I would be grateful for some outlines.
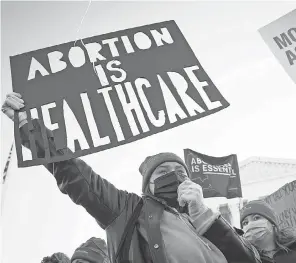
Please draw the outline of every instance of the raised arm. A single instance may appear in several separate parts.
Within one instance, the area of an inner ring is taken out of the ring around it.
[[[135,204],[139,201],[139,197],[134,194],[130,194],[125,191],[120,190],[94,172],[90,166],[80,159],[76,158],[70,160],[54,163],[44,165],[54,176],[57,182],[58,186],[62,193],[66,194],[71,198],[73,202],[84,207],[97,221],[100,225],[104,229],[110,225],[117,217],[125,207],[127,203]],[[2,111],[11,119],[13,119],[14,111],[24,107],[24,102],[19,94],[13,93],[8,95],[2,107]],[[37,156],[44,156],[44,148],[40,125],[38,120],[33,120],[33,124],[34,128],[32,132],[36,141]],[[22,144],[26,147],[30,147],[29,137],[25,112],[21,112],[19,115],[20,123],[20,131]],[[47,134],[50,154],[53,156],[63,155],[65,151],[56,149],[51,131],[47,129]]]

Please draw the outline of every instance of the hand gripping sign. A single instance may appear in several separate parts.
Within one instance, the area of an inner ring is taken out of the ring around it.
[[[26,104],[26,110],[28,117],[28,125],[24,126],[31,133],[30,146],[32,157],[29,161],[23,159],[19,128],[15,125],[15,135],[19,166],[29,166],[65,160],[104,150],[132,142],[203,117],[228,107],[229,103],[225,100],[213,83],[197,59],[180,30],[174,21],[168,21],[86,38],[76,42],[74,47],[74,41],[10,57],[11,66],[13,90],[21,94]],[[44,156],[38,158],[34,144],[34,134],[31,130],[32,126],[32,119],[39,119],[44,145],[48,145],[45,126],[53,131],[53,137],[55,144],[56,150],[69,148],[63,156],[51,156],[46,147]]]

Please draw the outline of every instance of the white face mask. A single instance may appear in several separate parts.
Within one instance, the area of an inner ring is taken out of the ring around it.
[[[266,239],[267,238],[272,236],[273,232],[273,228],[271,224],[267,219],[263,218],[261,219],[256,221],[252,221],[248,223],[249,224],[243,227],[244,233],[245,231],[244,237],[252,243],[256,243]]]

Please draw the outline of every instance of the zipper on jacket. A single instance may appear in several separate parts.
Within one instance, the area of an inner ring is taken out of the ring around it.
[[[212,251],[211,246],[210,248],[209,244],[199,237],[197,233],[191,229],[186,221],[184,220],[179,212],[177,212],[169,206],[163,201],[159,199],[154,197],[155,196],[151,197],[150,195],[144,195],[147,197],[155,200],[161,203],[165,206],[165,210],[170,210],[167,212],[171,212],[177,216],[181,219],[189,229],[189,230],[193,232],[198,239],[210,250]],[[193,222],[189,221],[191,225],[192,225],[195,230],[197,228],[191,223]]]

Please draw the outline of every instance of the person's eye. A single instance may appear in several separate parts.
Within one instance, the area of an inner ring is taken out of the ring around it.
[[[187,175],[186,171],[182,170],[177,170],[176,173],[181,176],[183,177],[187,177]]]
[[[243,221],[242,224],[242,226],[247,226],[248,225],[248,221]]]
[[[167,171],[165,170],[161,170],[159,171],[158,172],[158,173],[163,175],[167,173]]]
[[[252,218],[255,220],[256,220],[256,221],[261,219],[262,217],[258,215],[256,215]]]
[[[189,177],[187,175],[183,174],[179,174],[178,177],[179,175],[179,179],[184,180],[185,180]]]

